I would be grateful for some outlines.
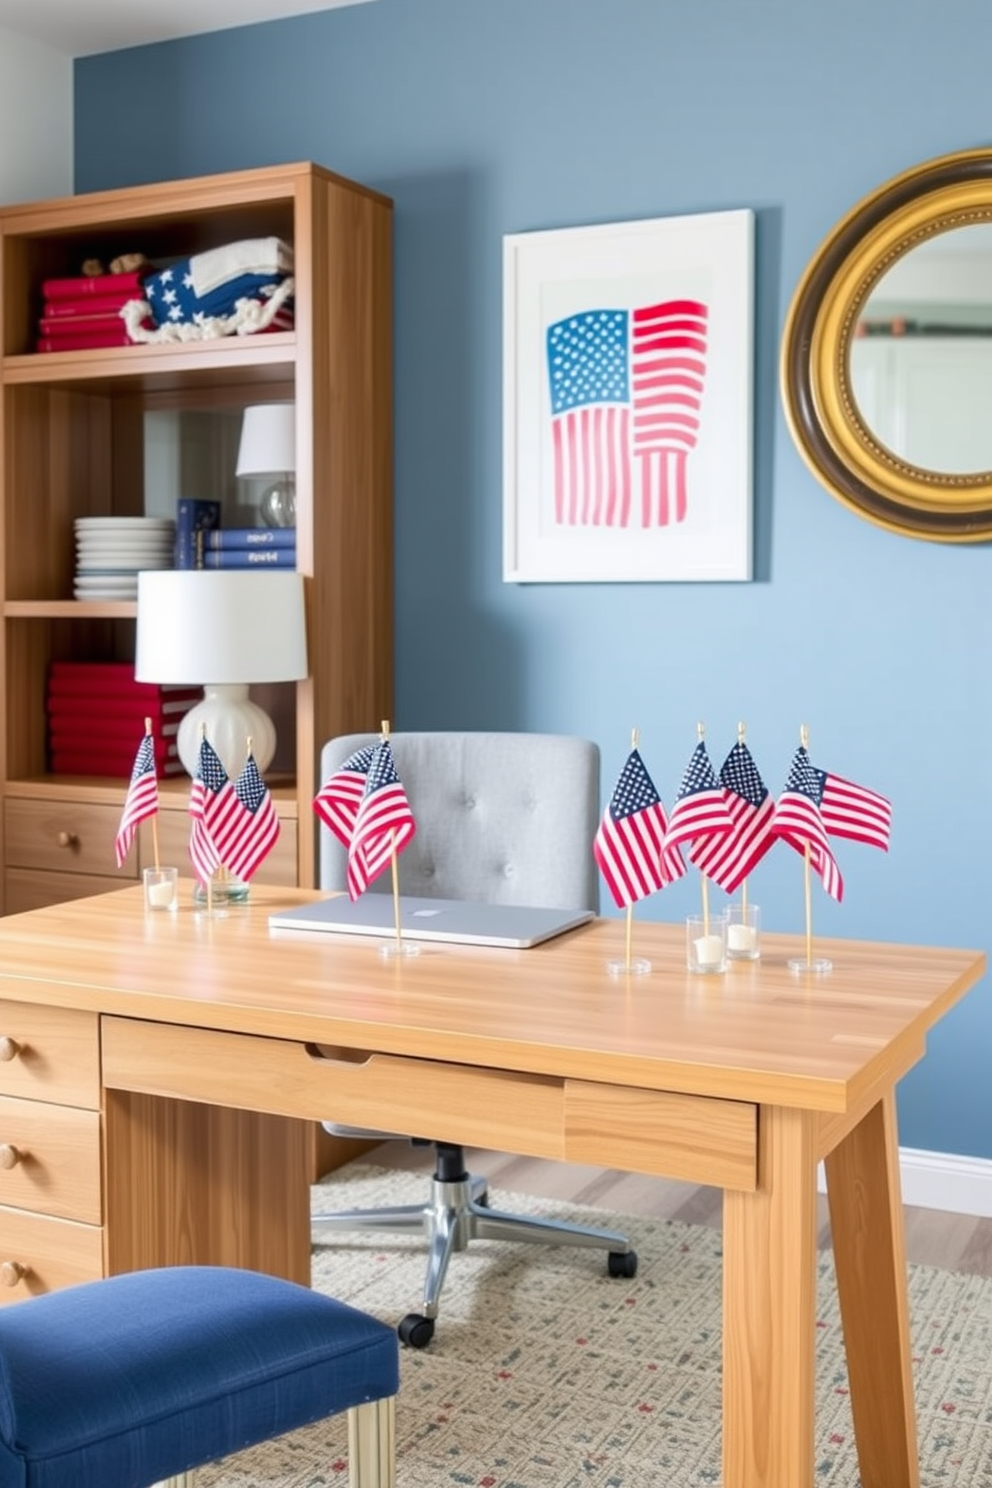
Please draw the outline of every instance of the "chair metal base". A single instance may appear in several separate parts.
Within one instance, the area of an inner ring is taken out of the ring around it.
[[[419,1347],[430,1341],[439,1308],[439,1301],[452,1253],[464,1250],[472,1239],[504,1240],[594,1248],[609,1251],[609,1274],[630,1277],[636,1274],[637,1257],[626,1235],[571,1223],[498,1211],[488,1207],[486,1178],[464,1172],[460,1148],[438,1145],[438,1167],[432,1180],[428,1203],[312,1215],[313,1240],[317,1245],[335,1233],[357,1230],[425,1234],[429,1245],[421,1314],[411,1314],[399,1325],[401,1341]],[[460,1169],[462,1177],[439,1176]]]

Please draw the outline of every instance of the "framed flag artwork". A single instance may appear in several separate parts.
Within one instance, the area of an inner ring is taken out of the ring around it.
[[[507,235],[503,241],[504,335],[504,582],[739,581],[751,578],[754,213],[747,209]]]

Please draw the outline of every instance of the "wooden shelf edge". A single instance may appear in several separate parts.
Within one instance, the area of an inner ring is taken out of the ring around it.
[[[92,618],[135,618],[137,613],[137,601],[15,600],[6,600],[3,606],[4,617],[10,619],[61,619],[80,620]]]

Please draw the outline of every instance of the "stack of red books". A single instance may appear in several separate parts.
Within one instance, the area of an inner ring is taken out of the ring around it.
[[[142,281],[152,269],[147,268],[131,272],[49,279],[42,283],[43,304],[36,349],[42,353],[128,345],[133,344],[119,312],[126,302],[144,299]]]
[[[131,663],[93,663],[61,661],[50,664],[46,705],[47,709],[50,769],[57,774],[130,777],[136,754],[150,719],[158,776],[182,775],[184,769],[178,757],[176,738],[181,718],[203,695],[200,687],[172,686],[136,682]]]

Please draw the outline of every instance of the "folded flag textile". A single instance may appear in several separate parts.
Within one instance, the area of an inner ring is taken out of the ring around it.
[[[278,238],[245,240],[181,260],[147,277],[142,287],[143,300],[131,301],[122,312],[132,339],[147,342],[170,340],[206,339],[231,334],[245,334],[271,328],[278,317],[282,329],[292,322],[289,312],[294,286],[292,249]],[[142,322],[149,311],[155,323],[153,328],[144,327]]]

